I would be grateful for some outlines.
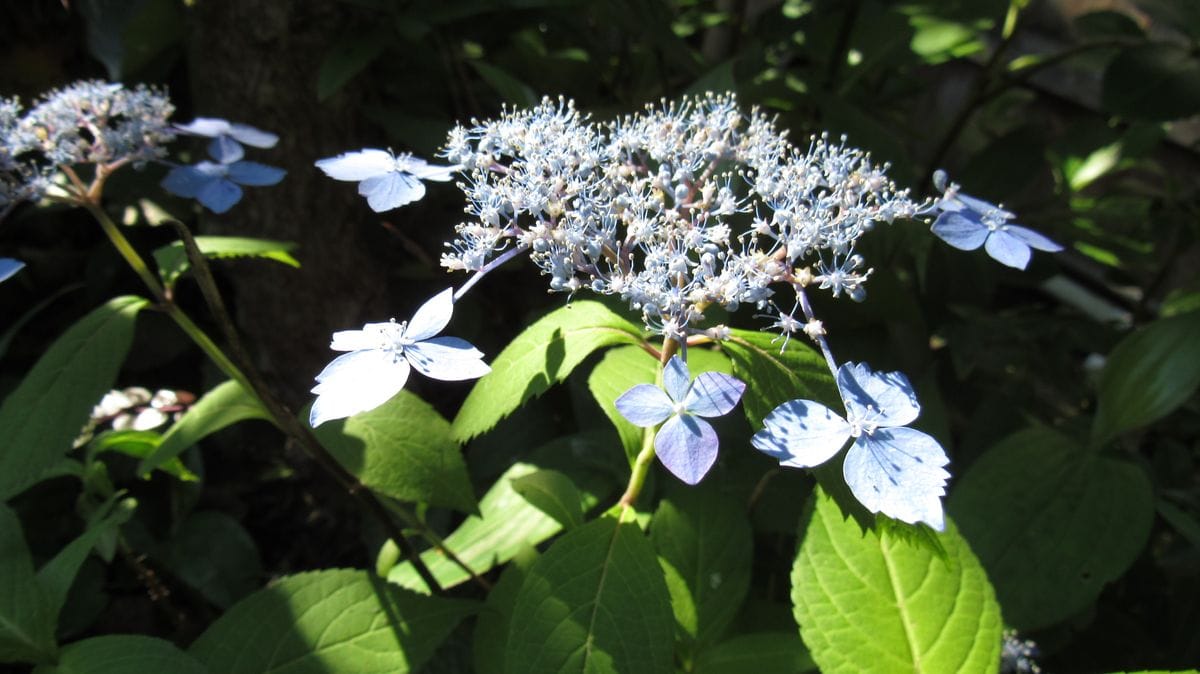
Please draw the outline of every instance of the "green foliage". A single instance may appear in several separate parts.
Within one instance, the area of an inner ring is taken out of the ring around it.
[[[1168,121],[1200,113],[1200,61],[1192,50],[1174,44],[1162,43],[1147,43],[1122,51],[1109,65],[1104,74],[1101,94],[1104,107],[1127,118],[1155,121]]]
[[[1103,371],[1098,394],[1099,401],[1093,432],[1093,444],[1102,445],[1120,433],[1158,420],[1184,403],[1200,385],[1200,312],[1193,312],[1154,322],[1123,340],[1111,353]]]
[[[818,491],[815,510],[803,533],[803,538],[792,574],[792,596],[801,635],[822,672],[945,672],[950,671],[997,672],[1002,628],[999,605],[982,566],[950,522],[940,538],[948,557],[943,560],[923,546],[911,545],[885,532],[864,534],[855,522],[846,518],[832,499]]]
[[[368,412],[321,425],[313,432],[328,451],[366,486],[396,499],[454,508],[467,512],[476,512],[477,505],[458,443],[452,438],[450,426],[432,407],[410,392],[404,390],[385,404]]]
[[[45,589],[36,581],[32,559],[23,536],[20,522],[13,511],[0,504],[0,662],[44,662],[53,657],[56,650],[54,634],[55,621]]]
[[[227,380],[208,391],[176,422],[164,433],[156,448],[142,460],[138,467],[138,473],[144,475],[162,466],[180,466],[179,455],[209,435],[238,422],[251,419],[269,420],[270,416],[259,401],[234,380]]]
[[[742,674],[752,672],[788,672],[797,673],[815,671],[816,666],[797,633],[763,632],[736,636],[701,653],[694,668],[695,674]]]
[[[33,671],[37,674],[144,674],[148,672],[170,672],[174,674],[208,674],[209,670],[203,664],[168,641],[158,638],[136,635],[110,635],[84,639],[64,647],[55,664],[39,666]]]
[[[421,596],[387,583],[367,573],[353,570],[324,570],[289,576],[237,603],[201,635],[189,649],[189,653],[210,670],[232,674],[315,673],[334,671],[397,673],[418,670],[460,621],[478,610],[475,602]]]
[[[532,505],[551,517],[566,529],[570,529],[583,523],[582,496],[569,477],[559,472],[552,470],[539,470],[510,480],[513,490]]]
[[[174,575],[198,591],[214,605],[226,609],[239,599],[261,586],[263,578],[262,563],[255,541],[238,521],[226,514],[215,511],[193,512],[176,527],[162,552],[163,563]]]
[[[669,670],[673,628],[667,588],[651,545],[637,525],[604,516],[570,532],[555,542],[530,568],[522,584],[512,614],[505,659],[508,673],[577,672],[596,674],[609,672],[656,673]]]
[[[475,384],[453,422],[453,435],[464,441],[485,432],[528,400],[545,392],[553,384],[563,380],[583,359],[599,348],[616,344],[636,344],[642,341],[640,328],[596,301],[577,301],[552,312],[527,328],[502,351],[491,364],[492,371]]]
[[[292,243],[240,237],[210,236],[195,236],[196,246],[207,259],[228,259],[248,257],[270,260],[296,268],[300,268],[300,263],[290,254],[297,246]],[[171,287],[192,267],[182,241],[176,241],[154,251],[153,255],[163,281],[166,286]]]
[[[89,313],[52,344],[14,391],[5,398],[0,410],[0,434],[8,448],[0,454],[0,500],[6,500],[47,476],[61,461],[87,419],[92,408],[111,387],[132,340],[136,314],[148,304],[146,300],[136,297],[120,297]]]
[[[800,398],[831,402],[839,400],[833,379],[825,362],[821,355],[797,339],[788,340],[785,348],[772,334],[745,330],[733,330],[731,339],[722,345],[733,363],[733,374],[745,381],[756,383],[746,389],[742,402],[744,413],[752,428],[761,428],[763,418],[778,405],[788,400]]]
[[[1144,471],[1132,463],[1088,452],[1060,434],[1044,429],[1030,429],[1017,433],[989,450],[961,477],[948,506],[991,578],[1008,624],[1020,630],[1038,629],[1058,623],[1085,609],[1108,583],[1122,575],[1142,551],[1149,537],[1154,511],[1153,489]]]

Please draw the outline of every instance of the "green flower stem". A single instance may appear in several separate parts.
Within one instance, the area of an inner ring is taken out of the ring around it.
[[[176,304],[116,224],[95,199],[81,199],[82,205],[92,214],[116,249],[145,284],[168,315],[225,374],[239,383],[247,393],[251,394],[270,415],[277,428],[298,442],[317,463],[330,474],[369,512],[378,519],[433,593],[440,594],[445,592],[380,500],[331,455],[285,405],[274,396],[246,359],[246,369],[239,368],[211,338]],[[192,260],[205,295],[227,334],[235,334],[228,315],[223,311],[223,304],[212,304],[211,295],[217,293],[210,272],[189,234],[184,239],[186,249],[197,258]],[[488,585],[454,555],[448,555],[482,585]]]
[[[618,502],[623,520],[625,513],[632,510],[633,506],[641,491],[655,456],[654,439],[659,426],[644,428],[642,448],[635,459],[630,478],[626,490]],[[663,381],[663,369],[678,348],[678,342],[666,337],[660,352],[660,365],[656,377],[656,384],[661,386]]]

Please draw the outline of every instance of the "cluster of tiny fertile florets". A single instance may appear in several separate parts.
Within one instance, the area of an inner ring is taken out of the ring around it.
[[[536,108],[507,112],[498,119],[452,129],[443,156],[463,167],[468,219],[460,225],[441,262],[449,269],[479,271],[495,254],[512,247],[526,248],[549,280],[551,291],[573,292],[583,289],[620,297],[641,313],[648,327],[676,339],[698,329],[710,304],[735,310],[741,305],[767,306],[782,283],[799,290],[810,283],[860,300],[868,273],[854,249],[856,240],[876,223],[914,217],[927,205],[912,202],[865,153],[823,136],[813,138],[804,152],[794,147],[765,114],[741,112],[733,95],[711,95],[664,104],[609,123],[598,123],[579,113],[569,101],[546,99]],[[783,311],[776,326],[789,333],[802,324]]]
[[[57,168],[88,164],[103,165],[112,168],[125,163],[136,164],[164,156],[162,145],[174,138],[175,132],[167,120],[174,109],[165,93],[143,86],[126,88],[120,84],[97,81],[82,81],[49,93],[23,116],[17,100],[0,100],[0,206],[39,198],[50,185],[50,177]]]

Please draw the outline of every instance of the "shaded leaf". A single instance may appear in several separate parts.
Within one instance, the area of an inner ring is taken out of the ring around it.
[[[1200,113],[1200,61],[1185,47],[1164,43],[1149,43],[1121,50],[1105,70],[1101,91],[1101,101],[1105,108],[1130,119],[1141,119],[1155,121],[1169,121]]]
[[[81,640],[64,647],[56,664],[41,666],[34,670],[34,674],[146,674],[150,672],[169,672],[173,674],[210,674],[208,670],[197,660],[166,640],[140,635],[108,635]]]
[[[205,258],[216,259],[251,257],[272,260],[299,269],[300,263],[290,254],[296,247],[295,243],[240,237],[208,236],[195,236],[195,243]],[[189,270],[191,265],[182,242],[176,241],[153,251],[153,255],[164,283],[169,287],[173,286],[181,276]]]
[[[529,503],[554,519],[567,530],[583,523],[582,497],[575,485],[566,475],[554,470],[541,470],[511,479],[513,489]]]
[[[45,662],[53,657],[56,647],[54,634],[56,610],[51,611],[50,598],[36,580],[31,556],[26,544],[21,524],[14,511],[0,503],[0,662]]]
[[[743,674],[757,672],[764,674],[776,672],[798,673],[816,670],[816,666],[797,633],[763,632],[737,636],[702,652],[698,659],[694,670],[695,674]]]
[[[138,468],[138,473],[144,475],[162,466],[178,462],[181,453],[209,435],[237,422],[250,419],[272,420],[270,414],[257,399],[234,380],[227,380],[207,392],[188,409],[181,418],[169,428],[154,451],[143,459]]]
[[[382,29],[365,34],[361,31],[340,38],[322,60],[317,75],[316,91],[318,100],[323,101],[338,91],[379,57],[386,47],[392,32]]]
[[[244,596],[261,586],[263,573],[261,560],[254,540],[238,521],[223,513],[215,511],[199,511],[191,514],[175,528],[164,549],[164,563],[173,574],[197,590],[217,607],[227,608]]]

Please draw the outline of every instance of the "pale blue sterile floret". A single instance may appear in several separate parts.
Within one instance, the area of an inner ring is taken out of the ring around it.
[[[193,198],[215,213],[220,214],[226,212],[242,198],[243,192],[240,186],[268,186],[278,184],[286,174],[284,170],[255,162],[242,160],[229,163],[202,161],[194,165],[175,166],[162,181],[161,186],[173,194],[187,198]]]
[[[1011,222],[1016,216],[998,206],[959,192],[956,185],[951,185],[943,198],[934,206],[941,212],[930,229],[933,233],[951,246],[961,250],[974,250],[983,246],[990,257],[1007,266],[1022,270],[1026,268],[1032,256],[1031,248],[1047,252],[1059,252],[1064,248],[1038,232]]]
[[[940,444],[928,434],[906,427],[919,416],[920,408],[909,380],[899,372],[874,372],[865,364],[846,363],[837,370],[837,382],[847,414],[845,419],[819,403],[806,400],[793,400],[780,405],[764,419],[764,428],[752,438],[753,446],[790,467],[812,467],[822,464],[837,454],[849,438],[855,439],[843,463],[843,476],[855,497],[869,510],[912,524],[922,521],[940,532],[945,525],[941,501],[949,473],[943,468],[949,461]]]
[[[0,258],[0,282],[6,281],[22,269],[26,265],[22,261],[11,258]]]
[[[421,199],[425,193],[424,180],[445,182],[462,167],[433,165],[408,153],[394,155],[389,151],[377,149],[365,149],[360,151],[344,153],[335,157],[318,160],[315,165],[330,177],[336,180],[358,182],[358,193],[366,198],[371,209],[376,212],[385,212]]]
[[[636,385],[617,398],[615,404],[619,412],[629,421],[638,427],[651,427],[663,423],[653,440],[657,456],[672,473],[689,485],[698,483],[711,468],[717,457],[718,439],[712,426],[700,417],[717,417],[729,413],[740,399],[745,389],[745,384],[732,376],[716,372],[701,373],[692,382],[686,362],[674,355],[663,369],[663,388],[649,384]]]
[[[208,146],[208,152],[217,162],[230,163],[240,160],[244,157],[243,144],[264,149],[274,147],[280,139],[277,135],[245,124],[233,123],[223,119],[199,117],[187,124],[174,125],[177,130],[188,134],[212,138]]]
[[[317,385],[311,390],[318,396],[311,409],[309,421],[313,428],[329,420],[344,418],[376,408],[398,393],[406,383],[412,368],[431,378],[443,380],[462,380],[479,378],[491,370],[482,360],[483,354],[466,341],[456,337],[436,337],[447,325],[452,315],[454,298],[453,289],[446,289],[423,304],[409,322],[368,323],[362,329],[336,332],[332,337],[331,350],[350,352],[336,358],[316,377]]]

